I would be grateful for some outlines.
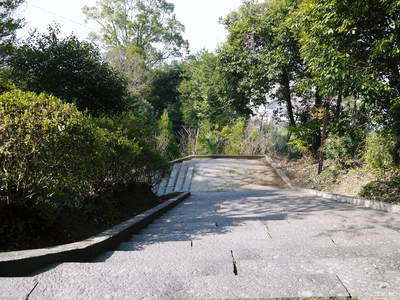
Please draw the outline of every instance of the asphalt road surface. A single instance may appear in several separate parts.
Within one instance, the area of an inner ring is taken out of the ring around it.
[[[116,251],[106,253],[89,263],[66,263],[51,267],[34,276],[21,278],[0,278],[0,299],[146,299],[239,299],[293,297],[357,297],[364,298],[400,296],[400,228],[399,215],[358,207],[288,190],[272,170],[260,160],[229,160],[197,160],[191,188],[192,196],[167,213],[119,247]]]

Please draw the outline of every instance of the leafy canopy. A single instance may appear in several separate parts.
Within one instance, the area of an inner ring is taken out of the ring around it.
[[[12,52],[16,36],[16,30],[22,27],[23,23],[23,19],[18,19],[13,17],[13,13],[17,8],[21,4],[25,1],[23,0],[2,0],[0,3],[0,67],[4,66],[5,63],[11,53]]]
[[[49,28],[49,33],[35,36],[27,43],[15,50],[15,54],[10,61],[12,79],[19,88],[40,93],[47,92],[68,102],[76,103],[80,110],[87,109],[95,114],[122,110],[129,98],[125,80],[105,62],[101,57],[99,52],[91,43],[80,41],[74,36],[59,38],[59,32],[57,28]]]

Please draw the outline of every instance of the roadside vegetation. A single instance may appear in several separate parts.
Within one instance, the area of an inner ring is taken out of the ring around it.
[[[101,29],[91,35],[91,41],[82,41],[74,36],[62,36],[56,24],[43,33],[34,32],[25,40],[16,40],[16,31],[23,26],[23,20],[15,18],[14,13],[23,0],[7,0],[0,4],[0,242],[2,250],[48,245],[83,238],[78,226],[98,228],[85,235],[105,228],[127,216],[123,208],[129,207],[133,214],[159,203],[151,188],[169,168],[168,161],[189,154],[268,154],[281,162],[298,185],[396,203],[400,201],[400,1],[377,0],[359,1],[329,0],[296,0],[244,1],[240,7],[221,20],[228,33],[227,40],[214,52],[189,53],[188,42],[182,38],[184,27],[175,17],[173,5],[165,0],[98,0],[96,6],[82,8],[89,22],[97,22]],[[72,228],[68,219],[79,225]]]

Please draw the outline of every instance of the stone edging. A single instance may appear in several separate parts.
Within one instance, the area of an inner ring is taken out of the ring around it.
[[[311,189],[299,188],[295,188],[291,185],[290,180],[282,170],[281,166],[272,160],[270,157],[266,156],[265,159],[273,168],[282,179],[290,188],[300,192],[306,193],[325,198],[334,200],[339,202],[352,204],[368,208],[394,213],[400,213],[400,205],[396,205],[387,203],[380,201],[369,200],[365,199],[335,194],[325,192],[317,190]]]
[[[266,156],[265,155],[265,159],[268,164],[270,164],[275,171],[281,178],[289,187],[291,189],[293,189],[293,185],[292,185],[290,180],[287,176],[283,171],[281,166],[277,163],[273,161],[270,157]]]
[[[14,277],[27,275],[49,265],[65,262],[82,262],[89,261],[103,252],[113,249],[120,243],[128,238],[134,233],[151,223],[152,221],[190,196],[190,193],[185,193],[164,202],[155,207],[140,214],[108,230],[82,241],[48,248],[8,252],[0,253],[0,277]]]
[[[360,198],[356,198],[348,196],[339,195],[311,189],[297,188],[295,190],[302,192],[310,194],[328,199],[332,199],[339,202],[348,203],[368,208],[394,213],[400,213],[400,205],[396,205],[379,201],[369,200]]]
[[[261,159],[265,157],[264,155],[221,155],[213,154],[211,155],[192,155],[181,158],[175,160],[170,162],[171,164],[178,163],[189,160],[199,158],[205,158],[216,159],[220,158],[233,159]]]

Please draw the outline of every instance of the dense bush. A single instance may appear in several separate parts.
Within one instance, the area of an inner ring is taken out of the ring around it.
[[[168,158],[172,160],[179,156],[179,149],[173,129],[173,125],[171,120],[169,118],[168,110],[164,110],[164,111],[158,124],[158,134],[156,138],[157,142],[157,148],[163,156]]]
[[[326,140],[324,145],[322,149],[327,159],[331,159],[337,164],[339,168],[344,169],[351,167],[354,163],[354,158],[355,156],[351,149],[353,144],[351,138],[347,136],[341,136],[333,135]]]
[[[219,131],[212,123],[206,120],[200,123],[200,127],[198,136],[197,141],[197,145],[196,149],[198,154],[218,154],[223,152],[224,143],[223,138],[220,136]]]
[[[230,126],[227,125],[223,127],[220,134],[224,139],[224,154],[234,155],[243,154],[243,148],[245,137],[246,123],[244,119],[240,118]]]
[[[374,181],[369,183],[363,187],[359,195],[366,198],[373,200],[388,202],[392,202],[399,203],[400,201],[400,178],[398,177],[392,180],[388,181]]]
[[[373,132],[368,135],[366,141],[364,157],[367,167],[377,175],[382,176],[392,168],[393,164],[391,153],[391,151],[393,148],[393,140],[390,136]]]
[[[17,204],[30,207],[43,205],[48,208],[62,206],[80,206],[87,197],[92,197],[103,191],[120,190],[132,183],[139,182],[151,183],[160,175],[160,170],[165,166],[165,162],[151,146],[144,143],[142,138],[136,138],[136,131],[142,130],[142,125],[136,126],[133,121],[133,116],[125,115],[115,119],[108,117],[95,119],[85,116],[72,104],[64,104],[61,100],[49,95],[13,90],[0,96],[0,204]],[[131,129],[127,124],[134,124]]]

